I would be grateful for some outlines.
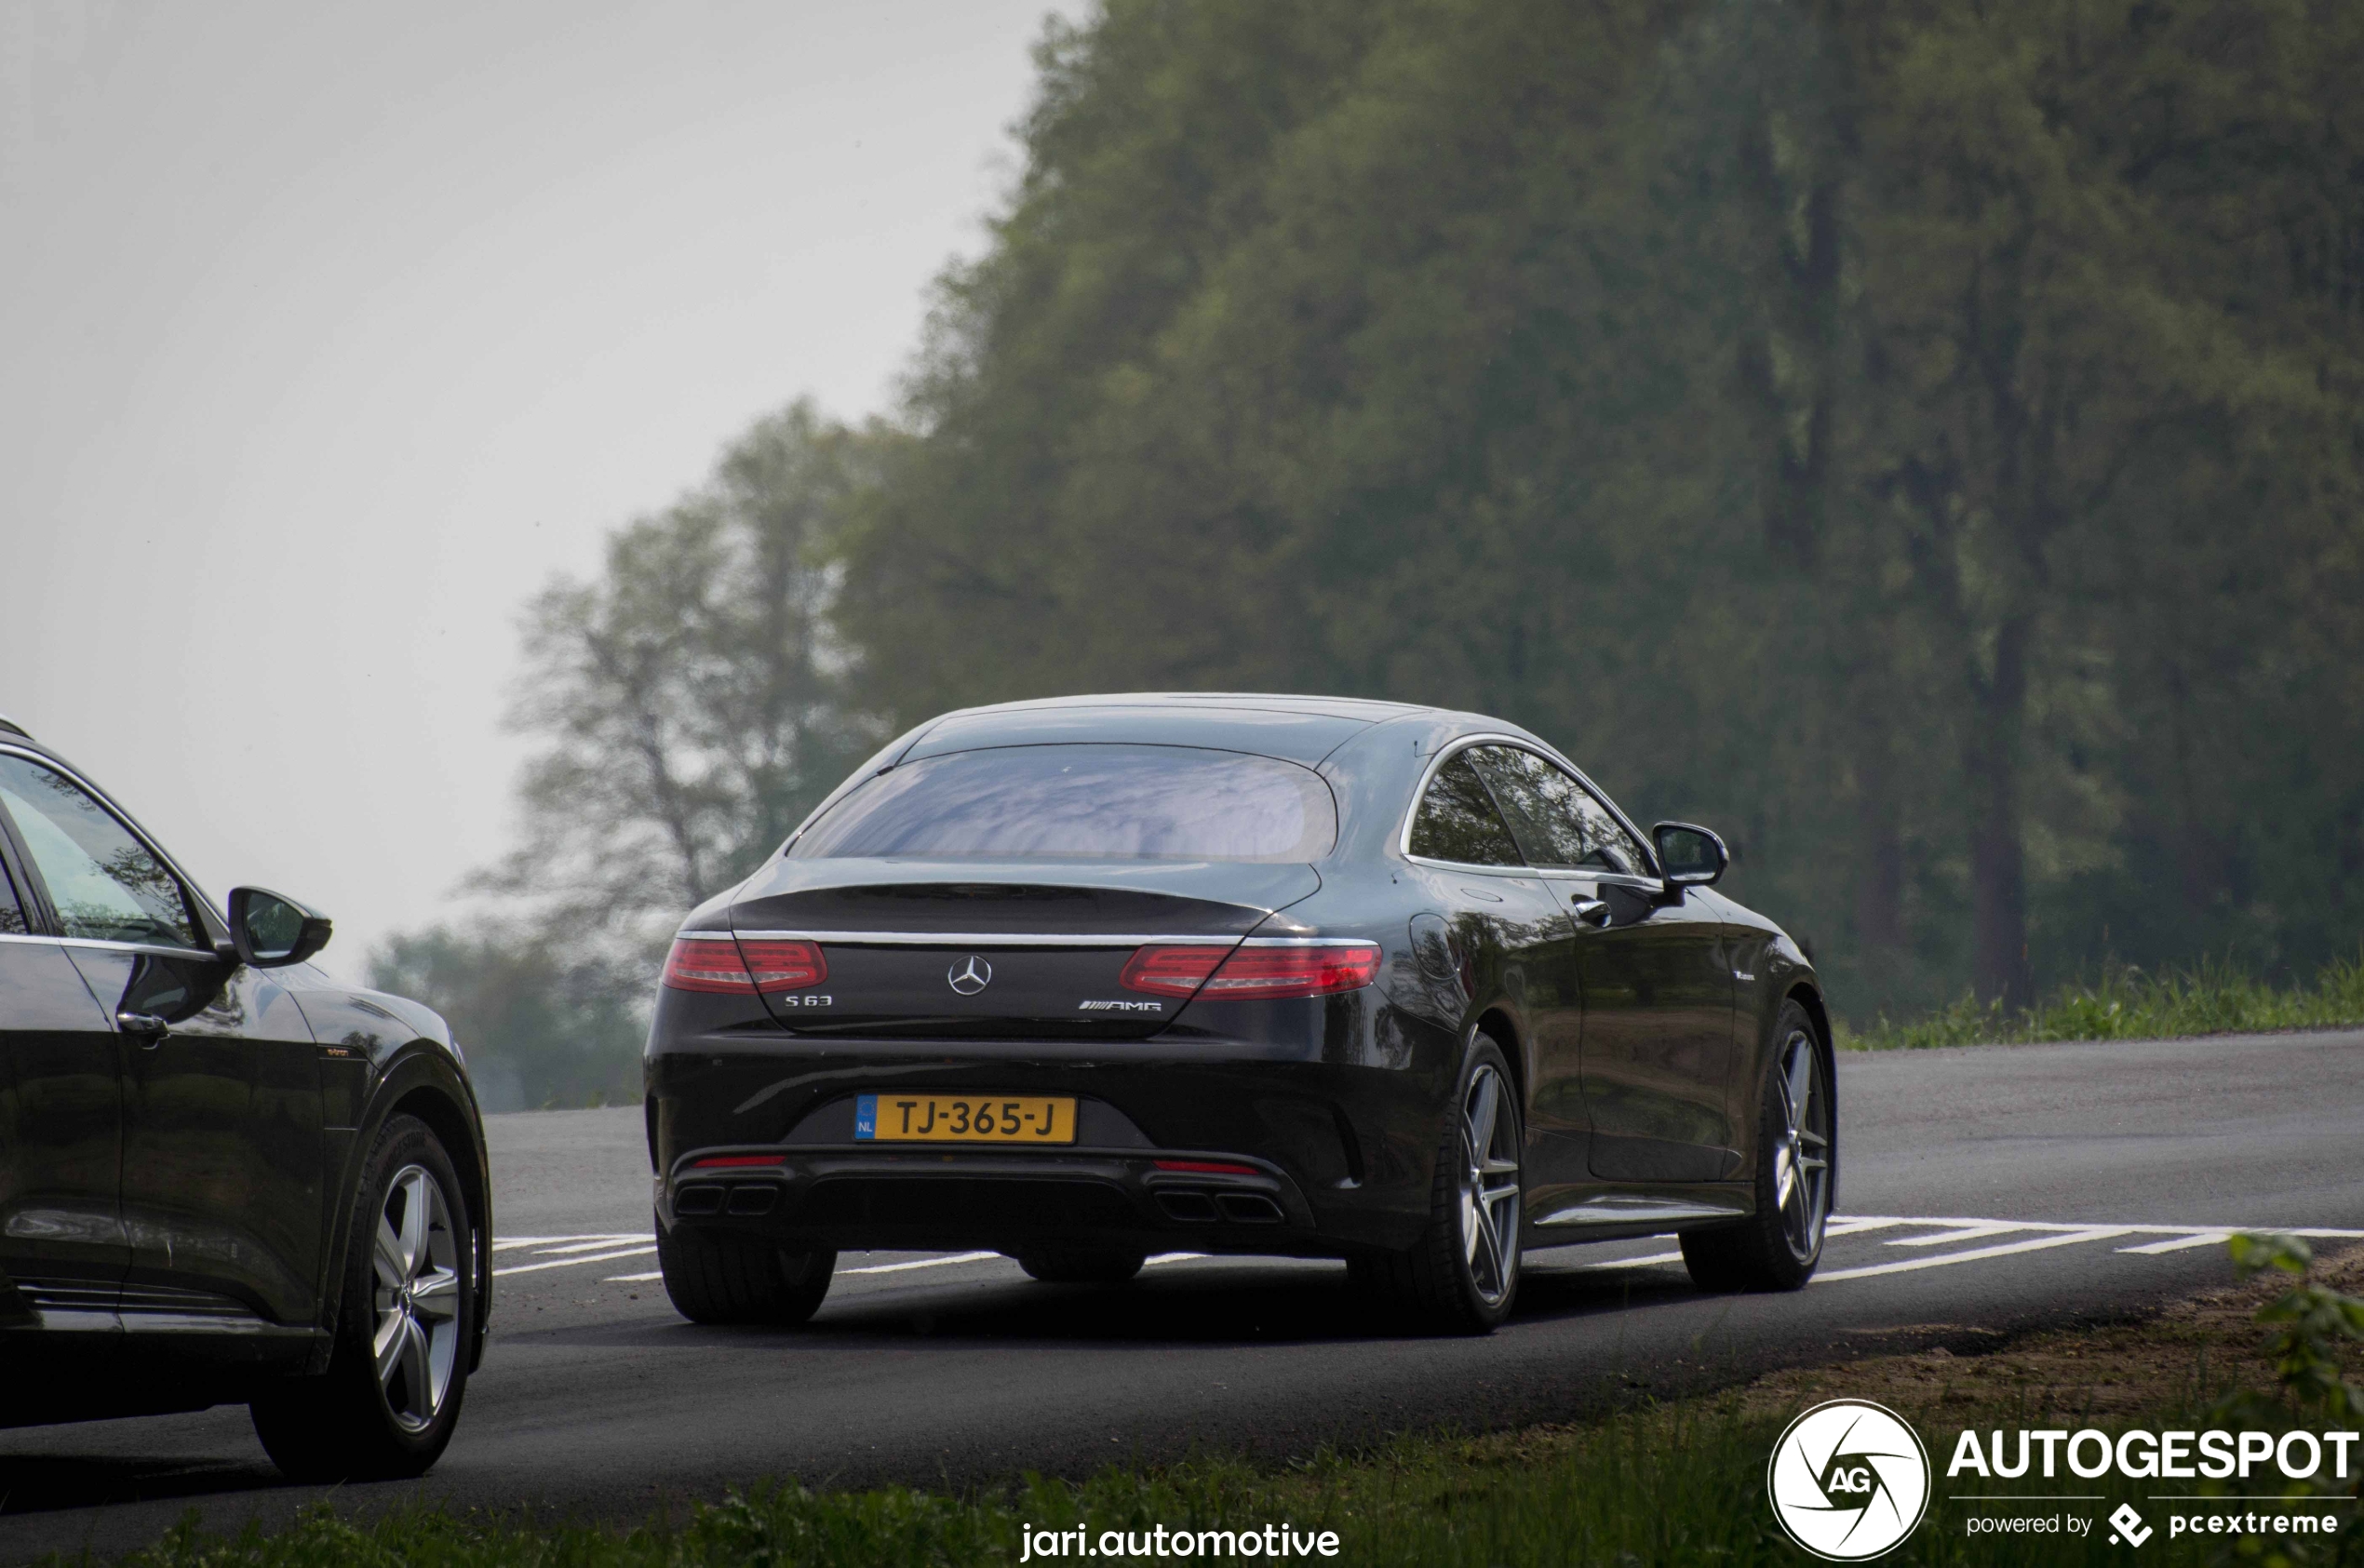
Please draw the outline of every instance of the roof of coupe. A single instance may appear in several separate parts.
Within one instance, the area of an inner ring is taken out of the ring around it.
[[[1256,753],[1312,766],[1374,725],[1417,715],[1446,716],[1447,710],[1384,701],[1292,694],[1146,692],[1089,695],[1018,702],[951,712],[925,726],[903,757],[909,759],[987,746],[1087,742],[1122,744],[1185,744]]]

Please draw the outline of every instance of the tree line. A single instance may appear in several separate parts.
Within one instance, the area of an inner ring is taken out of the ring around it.
[[[556,584],[530,609],[518,722],[546,744],[523,785],[529,841],[485,879],[532,911],[501,931],[414,936],[513,954],[598,924],[621,998],[644,983],[650,931],[750,869],[869,741],[945,707],[1073,690],[1197,688],[1332,691],[1469,706],[1522,723],[1564,747],[1636,814],[1708,821],[1739,849],[1734,890],[1812,944],[1843,1013],[1905,1012],[1972,991],[2014,1007],[2080,966],[2226,957],[2257,971],[2309,967],[2355,947],[2364,912],[2364,9],[2316,0],[1905,0],[1881,5],[1747,0],[1108,0],[1085,22],[1047,26],[1016,178],[980,257],[947,271],[898,408],[855,427],[796,403],[734,442],[705,486],[616,535],[596,582]]]

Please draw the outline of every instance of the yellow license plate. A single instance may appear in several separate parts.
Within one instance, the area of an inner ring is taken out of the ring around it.
[[[876,1093],[857,1096],[854,1136],[857,1141],[1070,1145],[1076,1139],[1076,1100],[1066,1097]]]

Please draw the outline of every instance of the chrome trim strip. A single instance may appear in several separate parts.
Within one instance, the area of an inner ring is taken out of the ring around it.
[[[213,962],[221,962],[221,955],[208,950],[174,947],[166,945],[135,943],[106,939],[69,936],[54,938],[60,945],[112,951],[141,953]]]
[[[43,1309],[35,1307],[39,1321],[39,1332],[64,1333],[119,1333],[123,1325],[113,1308]]]
[[[761,940],[802,940],[835,945],[1111,948],[1150,945],[1235,945],[1242,939],[1236,936],[1155,934],[1087,934],[780,931],[740,931],[735,936]],[[722,938],[735,933],[680,932],[680,936]]]
[[[0,933],[0,942],[22,942],[101,950],[153,954],[179,958],[216,962],[222,961],[221,955],[205,949],[181,948],[161,945],[131,943],[104,939],[52,935],[46,933]]]
[[[1630,887],[1638,891],[1655,894],[1665,891],[1667,884],[1657,878],[1622,874],[1604,869],[1585,868],[1538,868],[1533,874],[1547,881],[1573,881]]]
[[[1405,852],[1402,857],[1414,864],[1433,869],[1452,872],[1457,875],[1494,876],[1519,878],[1538,877],[1544,874],[1539,869],[1525,864],[1508,866],[1453,862]]]
[[[1369,939],[1316,937],[1299,938],[1266,938],[1249,937],[1242,942],[1242,946],[1262,948],[1336,947],[1377,948],[1381,945]]]
[[[1707,1203],[1613,1197],[1591,1199],[1530,1222],[1537,1226],[1595,1226],[1669,1223],[1695,1220],[1746,1218],[1749,1209],[1717,1207]]]

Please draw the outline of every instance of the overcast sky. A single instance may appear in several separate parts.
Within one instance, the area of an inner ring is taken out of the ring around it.
[[[929,281],[951,257],[983,248],[982,221],[1017,167],[1008,131],[1030,93],[1030,48],[1049,10],[1080,15],[1081,0],[709,0],[375,4],[0,0],[0,709],[97,774],[218,899],[236,881],[268,885],[323,905],[340,932],[323,961],[357,978],[373,940],[450,913],[453,884],[507,847],[521,744],[499,727],[517,662],[516,610],[553,572],[594,570],[603,534],[701,479],[722,443],[758,414],[807,392],[840,416],[883,409],[920,328]]]

